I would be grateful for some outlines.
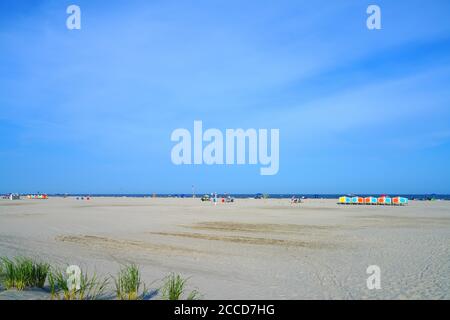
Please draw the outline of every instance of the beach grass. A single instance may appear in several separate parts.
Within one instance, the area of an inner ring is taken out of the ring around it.
[[[0,258],[0,289],[3,283],[4,275],[4,267],[2,262]]]
[[[31,280],[32,280],[29,284],[29,285],[34,287],[43,288],[45,284],[46,280],[47,277],[50,270],[50,265],[47,263],[41,262],[37,262],[35,261],[32,268]]]
[[[48,276],[51,298],[54,300],[94,300],[101,299],[105,292],[105,290],[108,284],[108,279],[104,278],[105,279],[99,278],[96,274],[89,276],[86,271],[81,270],[79,279],[79,283],[73,282],[69,279],[71,275],[58,269],[55,269],[50,272]]]
[[[20,291],[28,287],[34,287],[43,288],[50,268],[50,265],[46,263],[36,261],[30,258],[23,257],[19,257],[12,259],[6,257],[2,257],[0,262],[1,274],[0,278],[3,286],[7,289],[11,289],[14,288]]]
[[[13,261],[5,257],[1,257],[1,264],[2,274],[1,279],[2,277],[2,284],[7,290],[13,288],[15,284],[16,273],[16,269]]]
[[[76,279],[69,269],[64,271],[59,268],[52,267],[47,263],[37,261],[27,257],[16,257],[11,259],[6,257],[0,257],[0,284],[2,288],[7,290],[14,289],[21,291],[31,288],[44,288],[46,283],[52,300],[98,300],[106,297],[105,292],[108,286],[109,282],[107,278],[100,278],[96,274],[90,275],[79,268]],[[115,290],[115,298],[121,300],[140,300],[147,299],[154,294],[156,295],[158,291],[162,291],[162,299],[169,300],[181,300],[186,292],[186,284],[189,279],[173,273],[166,277],[162,286],[159,290],[155,290],[150,294],[142,280],[140,268],[135,264],[129,264],[123,266],[116,277],[110,277],[114,280]],[[199,299],[200,295],[196,289],[188,293],[185,299],[190,300]]]
[[[181,300],[184,293],[186,289],[186,285],[188,278],[184,278],[177,274],[171,273],[165,280],[164,284],[161,289],[162,293],[162,298],[166,300]],[[187,296],[186,300],[194,300],[199,298],[201,296],[197,290],[192,290]]]
[[[119,270],[118,277],[114,278],[116,297],[120,300],[139,300],[144,298],[147,293],[145,286],[141,279],[141,275],[140,270],[138,266],[134,264],[129,264],[131,265],[126,265]]]

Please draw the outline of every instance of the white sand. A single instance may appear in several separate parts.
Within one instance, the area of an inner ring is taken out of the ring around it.
[[[335,200],[307,200],[302,204],[291,206],[288,200],[238,200],[233,204],[219,204],[203,203],[198,199],[168,199],[94,198],[89,201],[78,201],[73,198],[52,198],[48,200],[0,200],[0,255],[28,255],[41,258],[60,265],[77,264],[97,273],[114,274],[122,263],[135,262],[141,265],[145,282],[152,287],[159,286],[163,277],[173,271],[190,277],[190,285],[199,289],[206,299],[337,299],[384,298],[407,299],[450,299],[450,202],[412,202],[405,207],[359,206],[338,206]],[[366,286],[366,268],[373,264],[381,267],[381,290],[368,290]]]

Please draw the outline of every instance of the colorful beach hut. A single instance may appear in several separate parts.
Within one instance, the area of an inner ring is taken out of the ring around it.
[[[364,198],[364,200],[365,204],[371,204],[369,205],[377,204],[378,200],[377,198],[371,196]]]
[[[382,196],[380,197],[378,197],[377,202],[378,204],[382,205],[386,204],[385,201],[386,197]]]
[[[44,194],[34,194],[32,195],[28,195],[27,198],[30,199],[48,199],[48,195]]]
[[[363,197],[355,196],[351,198],[351,203],[354,204],[364,204],[364,199]]]
[[[394,197],[392,200],[393,204],[396,205],[406,205],[408,203],[408,199],[403,197]]]
[[[392,198],[388,197],[385,197],[384,202],[385,205],[391,205],[392,203]]]
[[[342,204],[347,204],[351,203],[351,198],[346,196],[341,196],[339,199],[339,203]]]

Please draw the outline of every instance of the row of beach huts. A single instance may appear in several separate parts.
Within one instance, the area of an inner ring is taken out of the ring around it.
[[[25,196],[29,199],[48,199],[48,195],[46,194],[33,194]]]
[[[48,199],[48,195],[46,194],[29,194],[31,195],[26,195],[26,198],[29,199]],[[21,199],[21,195],[17,193],[11,193],[4,196],[2,196],[2,198],[12,200],[19,200]]]
[[[384,196],[376,197],[370,196],[366,197],[354,196],[351,197],[347,196],[340,196],[339,199],[339,204],[362,205],[404,205],[408,204],[408,198],[402,197],[394,197]]]

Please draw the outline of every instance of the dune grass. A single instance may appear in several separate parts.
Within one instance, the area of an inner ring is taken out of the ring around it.
[[[138,300],[142,299],[146,296],[148,292],[144,284],[141,279],[141,275],[139,267],[133,264],[123,266],[114,280],[115,286],[115,291],[117,299],[122,300]]]
[[[50,268],[50,265],[46,263],[36,261],[30,258],[22,257],[11,259],[2,256],[0,264],[1,274],[0,278],[3,286],[7,289],[11,289],[14,288],[21,291],[28,287],[34,287],[43,288]]]
[[[188,278],[184,278],[177,274],[171,273],[165,280],[164,284],[161,289],[162,293],[162,298],[166,300],[181,300],[184,293],[186,289],[186,285]],[[197,290],[193,290],[187,295],[186,300],[194,300],[199,298],[201,296]]]
[[[70,285],[69,277],[70,275],[58,269],[55,269],[50,272],[48,276],[51,298],[54,300],[96,300],[102,298],[108,283],[108,280],[99,278],[96,274],[89,276],[86,271],[81,270],[79,288],[73,285]]]
[[[5,275],[5,271],[3,263],[1,257],[0,259],[0,289],[4,289],[6,288],[3,288],[4,284]]]
[[[12,259],[5,257],[0,257],[0,286],[7,290],[14,289],[21,291],[30,288],[43,288],[47,283],[52,300],[95,300],[105,298],[105,292],[109,283],[107,278],[100,278],[95,274],[91,275],[80,269],[79,282],[77,286],[71,285],[70,274],[58,268],[52,268],[48,263],[40,262],[30,258],[24,257],[17,257]],[[130,264],[122,267],[116,277],[112,277],[115,287],[115,297],[120,300],[137,300],[148,299],[152,296],[148,291],[145,284],[141,278],[141,272],[138,266],[134,264]],[[192,300],[201,298],[197,290],[190,291],[184,299],[186,289],[186,285],[189,278],[184,278],[177,274],[172,273],[165,278],[162,286],[159,290],[155,290],[151,293],[156,295],[160,290],[162,299],[169,300],[181,300],[183,299]]]

